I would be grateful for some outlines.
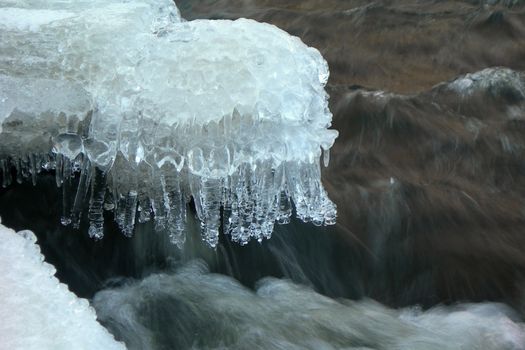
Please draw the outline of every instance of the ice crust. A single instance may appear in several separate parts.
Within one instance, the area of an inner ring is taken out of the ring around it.
[[[0,350],[51,350],[90,349],[125,350],[125,345],[115,341],[112,335],[96,321],[96,315],[94,310],[85,299],[78,298],[54,277],[55,271],[53,266],[44,262],[34,234],[29,231],[15,232],[0,224]]]
[[[468,96],[481,92],[486,92],[495,97],[505,95],[514,99],[520,101],[525,99],[525,74],[503,67],[493,67],[484,69],[474,73],[469,73],[464,76],[458,78],[451,82],[441,84],[464,96]]]
[[[5,187],[12,181],[10,167],[16,167],[19,181],[25,176],[35,177],[41,168],[56,169],[57,183],[64,191],[63,223],[78,225],[84,203],[89,196],[90,235],[100,239],[103,234],[103,208],[114,210],[116,220],[125,235],[132,235],[136,215],[142,223],[154,217],[157,231],[168,231],[175,244],[183,245],[187,202],[193,197],[205,240],[212,246],[217,245],[221,215],[224,231],[241,244],[270,237],[275,221],[286,224],[290,219],[293,200],[298,218],[318,225],[335,223],[336,208],[328,198],[320,180],[320,160],[323,149],[325,163],[338,132],[329,129],[332,116],[328,108],[328,96],[324,89],[329,73],[327,64],[319,52],[274,26],[245,19],[184,21],[171,0],[93,1],[6,0],[0,4],[0,45],[0,167]],[[76,195],[70,179],[75,171],[81,173]]]

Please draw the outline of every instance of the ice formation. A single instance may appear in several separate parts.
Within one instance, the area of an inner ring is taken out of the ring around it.
[[[29,231],[15,232],[0,224],[0,319],[0,349],[18,350],[71,349],[112,349],[124,350],[125,346],[121,343],[116,342],[111,334],[96,321],[95,311],[89,305],[87,300],[78,298],[54,277],[55,271],[53,266],[43,262],[44,258],[41,254],[33,233]]]
[[[328,96],[324,89],[329,73],[327,64],[319,52],[274,26],[249,20],[206,20],[184,21],[171,0],[5,0],[0,3],[0,170],[4,187],[13,182],[11,168],[16,168],[16,180],[35,176],[42,168],[56,170],[57,185],[63,188],[63,224],[79,225],[84,201],[89,201],[90,236],[101,238],[103,234],[103,209],[113,210],[115,219],[125,235],[131,235],[137,218],[141,223],[154,218],[156,230],[168,232],[175,244],[183,244],[187,202],[193,198],[205,240],[212,246],[217,245],[220,226],[235,241],[245,244],[252,238],[259,240],[270,237],[275,222],[286,223],[291,219],[293,201],[297,217],[317,225],[334,224],[337,210],[327,196],[320,179],[320,157],[328,164],[329,151],[338,133],[329,129],[332,116],[328,108]],[[71,177],[80,173],[78,183]]]

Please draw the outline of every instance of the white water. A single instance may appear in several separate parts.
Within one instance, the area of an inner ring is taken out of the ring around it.
[[[398,310],[390,309],[371,300],[356,301],[331,299],[315,292],[307,287],[296,285],[288,281],[269,278],[259,281],[255,292],[248,289],[229,277],[209,273],[205,264],[199,261],[194,261],[183,268],[167,273],[154,274],[142,280],[124,282],[121,287],[101,291],[94,297],[94,305],[101,320],[115,335],[125,340],[130,349],[190,348],[195,349],[331,349],[438,350],[520,350],[525,349],[525,325],[519,322],[513,311],[504,305],[495,303],[465,304],[447,307],[441,306],[425,311],[415,308],[409,308]]]

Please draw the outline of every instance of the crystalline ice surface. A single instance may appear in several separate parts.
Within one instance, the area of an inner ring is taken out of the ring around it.
[[[89,202],[90,235],[99,239],[103,233],[103,209],[111,209],[124,234],[132,234],[136,216],[141,223],[154,217],[156,230],[168,232],[176,244],[183,244],[187,202],[193,197],[205,241],[213,246],[217,245],[220,223],[233,240],[244,244],[253,238],[259,240],[270,237],[275,222],[288,223],[294,202],[297,217],[317,225],[334,224],[336,216],[335,206],[328,198],[320,180],[320,158],[323,149],[325,162],[338,132],[329,129],[332,116],[328,108],[328,96],[324,89],[329,74],[327,65],[319,52],[274,26],[246,19],[184,21],[171,0],[70,0],[7,0],[0,3],[0,167],[4,187],[12,182],[10,167],[16,167],[19,181],[25,176],[35,178],[41,168],[56,169],[57,183],[64,191],[62,223],[78,225],[84,202]],[[72,186],[71,175],[81,172],[78,185]]]
[[[95,311],[90,307],[87,300],[78,298],[54,277],[55,270],[53,266],[44,262],[33,233],[29,231],[22,231],[17,233],[0,224],[0,319],[0,331],[1,349],[20,350],[65,349],[115,349],[122,350],[126,347],[121,343],[116,342],[111,334],[96,321]]]

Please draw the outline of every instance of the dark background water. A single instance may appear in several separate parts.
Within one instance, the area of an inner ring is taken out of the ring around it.
[[[525,257],[522,252],[525,246],[524,223],[524,150],[525,91],[513,77],[525,69],[525,5],[523,1],[343,1],[332,0],[286,1],[220,1],[179,1],[179,6],[185,18],[227,18],[247,17],[275,24],[320,50],[329,63],[331,74],[328,85],[334,127],[341,133],[332,151],[332,162],[324,172],[324,183],[339,209],[338,225],[333,233],[341,247],[340,256],[355,254],[360,275],[354,282],[364,294],[393,305],[463,300],[503,300],[523,308]],[[489,67],[506,67],[512,70],[496,84],[483,86],[467,97],[435,85]],[[342,259],[338,266],[356,266],[356,261]],[[374,92],[384,92],[381,98],[374,96]]]

